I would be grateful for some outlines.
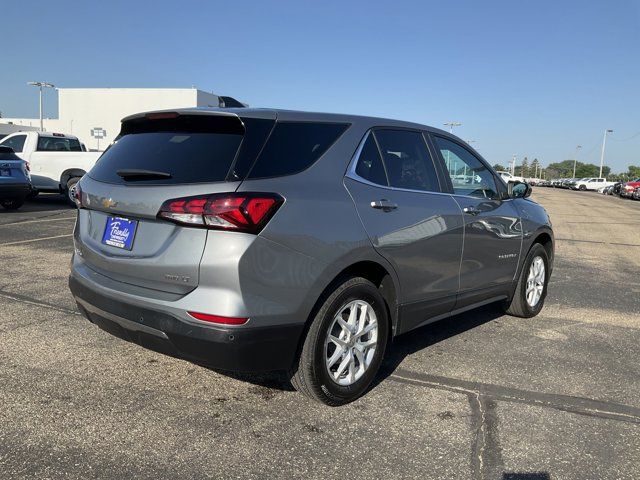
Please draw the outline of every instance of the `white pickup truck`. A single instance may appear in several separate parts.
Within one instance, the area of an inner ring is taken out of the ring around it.
[[[526,183],[526,179],[520,176],[515,176],[510,173],[511,172],[502,171],[498,171],[495,173],[498,173],[503,179],[506,183],[518,181],[521,182]]]
[[[592,190],[596,191],[615,184],[615,182],[607,182],[605,178],[582,178],[575,183],[571,187],[572,189],[581,191]]]
[[[65,193],[70,202],[75,205],[72,197],[75,185],[84,174],[93,167],[102,152],[87,152],[77,137],[58,133],[30,131],[28,132],[17,132],[5,137],[0,141],[0,145],[11,147],[17,156],[27,162],[30,166],[32,183],[35,192],[56,192]]]

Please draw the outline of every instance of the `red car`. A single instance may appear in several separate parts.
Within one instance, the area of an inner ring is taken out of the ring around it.
[[[636,188],[640,187],[640,178],[637,178],[629,182],[624,183],[620,188],[620,196],[623,197],[631,198]]]

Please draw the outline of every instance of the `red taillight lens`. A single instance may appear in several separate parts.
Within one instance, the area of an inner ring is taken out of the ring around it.
[[[82,199],[82,191],[81,186],[77,182],[74,188],[73,197],[73,198],[77,208],[83,208]]]
[[[249,318],[237,317],[226,317],[215,315],[189,311],[188,314],[194,318],[200,320],[218,324],[229,325],[241,325],[247,322]]]
[[[172,199],[164,202],[156,217],[172,221],[176,223],[213,229],[232,230],[253,233],[258,233],[275,213],[284,200],[280,195],[269,193],[225,193]]]

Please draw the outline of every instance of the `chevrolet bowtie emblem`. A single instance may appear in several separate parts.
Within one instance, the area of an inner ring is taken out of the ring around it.
[[[112,208],[116,206],[117,204],[117,202],[110,198],[106,199],[103,199],[102,204],[103,207],[106,208]]]

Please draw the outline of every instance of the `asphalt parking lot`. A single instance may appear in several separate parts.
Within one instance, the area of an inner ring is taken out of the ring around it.
[[[150,478],[303,478],[640,479],[640,203],[589,193],[537,188],[533,197],[548,209],[555,227],[557,260],[544,311],[531,320],[506,317],[493,305],[421,329],[396,340],[375,387],[364,398],[342,408],[320,406],[295,393],[280,376],[231,377],[134,346],[102,332],[79,315],[66,286],[75,213],[59,196],[39,197],[16,212],[0,212],[0,478]]]

